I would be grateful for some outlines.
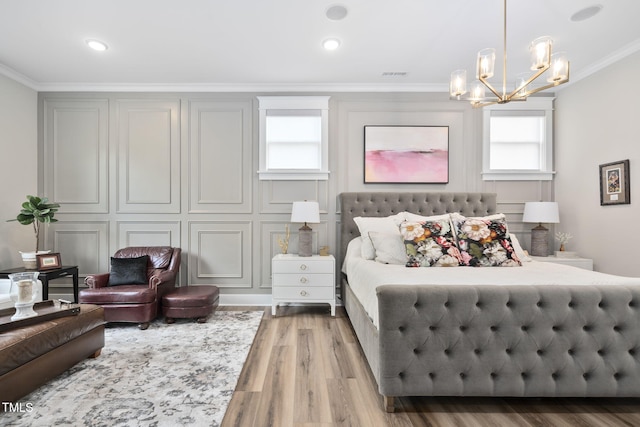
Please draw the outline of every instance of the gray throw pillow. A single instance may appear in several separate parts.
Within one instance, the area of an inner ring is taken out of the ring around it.
[[[111,268],[108,286],[140,284],[147,284],[147,265],[149,257],[145,255],[137,258],[117,258],[111,257]]]

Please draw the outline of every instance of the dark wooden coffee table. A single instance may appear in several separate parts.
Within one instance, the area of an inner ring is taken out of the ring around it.
[[[73,288],[74,302],[77,303],[78,301],[79,286],[78,279],[79,274],[78,271],[78,266],[63,266],[59,268],[39,271],[38,279],[43,283],[43,300],[48,300],[48,293],[49,281],[70,276],[71,275],[73,282]],[[19,268],[0,269],[0,278],[8,278],[9,274],[24,272],[30,272],[35,270],[27,270],[23,267],[17,267]]]

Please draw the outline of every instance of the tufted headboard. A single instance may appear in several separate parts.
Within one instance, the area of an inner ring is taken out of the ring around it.
[[[342,263],[348,243],[355,237],[360,235],[358,228],[353,220],[354,217],[362,216],[371,217],[382,217],[392,215],[403,211],[407,211],[426,216],[457,212],[467,216],[483,216],[496,213],[496,201],[497,197],[495,193],[438,192],[348,192],[339,194],[341,218],[339,255],[339,267]]]

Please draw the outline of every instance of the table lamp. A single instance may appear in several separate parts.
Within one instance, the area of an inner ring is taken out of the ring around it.
[[[548,229],[543,226],[542,223],[559,223],[559,212],[557,202],[526,202],[524,207],[523,222],[534,223],[539,224],[531,230],[531,243],[530,254],[534,256],[543,256],[545,257],[549,255],[548,238]]]
[[[304,257],[308,257],[312,255],[312,229],[308,225],[308,223],[319,223],[319,203],[312,201],[303,201],[299,202],[293,202],[292,208],[291,221],[293,223],[305,223],[299,230],[298,237],[298,255]]]

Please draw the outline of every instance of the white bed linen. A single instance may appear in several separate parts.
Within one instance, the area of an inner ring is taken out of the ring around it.
[[[640,284],[640,278],[631,278],[600,273],[565,265],[535,261],[524,262],[522,267],[428,267],[408,268],[402,265],[390,265],[364,259],[361,254],[361,238],[357,237],[349,243],[342,270],[347,276],[350,287],[372,320],[374,325],[378,328],[378,314],[376,288],[381,285],[406,285],[417,284],[440,285],[556,285],[609,285],[620,284],[625,285]]]

